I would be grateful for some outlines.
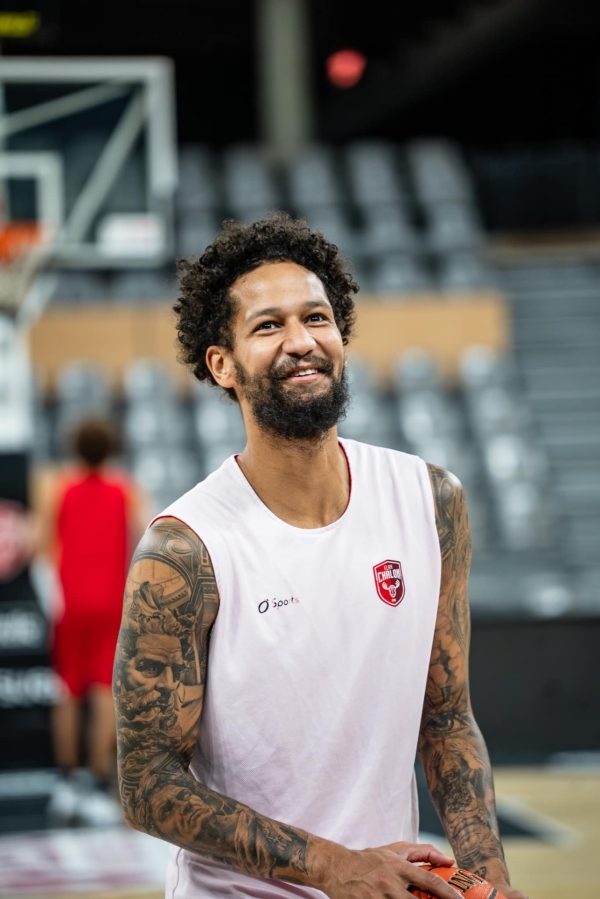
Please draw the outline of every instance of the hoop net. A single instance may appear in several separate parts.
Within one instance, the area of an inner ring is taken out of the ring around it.
[[[0,309],[14,314],[23,302],[37,275],[47,259],[49,242],[48,229],[36,222],[10,222],[0,226]]]

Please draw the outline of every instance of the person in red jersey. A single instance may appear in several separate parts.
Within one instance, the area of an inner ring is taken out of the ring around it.
[[[126,473],[106,465],[117,446],[114,430],[105,420],[88,419],[79,425],[73,435],[73,446],[79,463],[63,475],[58,484],[49,521],[50,550],[56,564],[62,596],[62,608],[55,623],[52,653],[53,664],[61,685],[61,696],[53,709],[52,724],[55,760],[63,775],[51,799],[48,813],[58,823],[109,823],[122,817],[116,805],[106,795],[114,764],[115,727],[110,686],[130,550],[144,529],[144,504],[140,492]],[[84,699],[89,705],[89,727],[87,737],[87,773],[78,770],[81,743]]]

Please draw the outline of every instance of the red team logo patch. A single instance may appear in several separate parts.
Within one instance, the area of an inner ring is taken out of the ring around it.
[[[380,599],[385,603],[391,606],[398,606],[404,597],[405,593],[405,586],[400,562],[392,560],[386,560],[373,567],[373,570],[377,592]]]

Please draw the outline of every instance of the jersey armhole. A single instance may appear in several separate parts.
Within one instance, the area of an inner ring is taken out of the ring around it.
[[[429,466],[421,457],[417,456],[418,462],[421,469],[421,477],[425,479],[427,499],[426,503],[429,511],[430,521],[435,537],[436,545],[439,551],[439,574],[440,592],[441,590],[442,568],[442,551],[437,524],[438,519],[436,502]]]

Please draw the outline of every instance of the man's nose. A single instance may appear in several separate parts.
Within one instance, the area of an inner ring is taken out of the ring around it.
[[[176,690],[176,682],[173,676],[173,672],[170,666],[166,666],[157,681],[157,689],[164,690],[170,692]]]
[[[297,321],[288,323],[286,326],[282,350],[289,355],[296,355],[301,356],[313,351],[317,345],[314,337],[302,322]]]

